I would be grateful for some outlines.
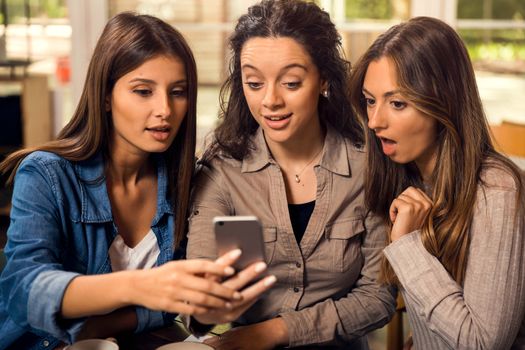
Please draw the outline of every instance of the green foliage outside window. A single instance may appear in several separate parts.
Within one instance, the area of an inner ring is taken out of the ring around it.
[[[391,0],[346,0],[346,19],[390,19],[392,16],[392,9]]]
[[[7,0],[8,24],[15,23],[23,23],[26,21],[27,11],[26,5],[28,5],[30,17],[33,18],[43,17],[50,18],[63,18],[67,17],[67,0]],[[3,14],[0,14],[0,23],[4,22]]]

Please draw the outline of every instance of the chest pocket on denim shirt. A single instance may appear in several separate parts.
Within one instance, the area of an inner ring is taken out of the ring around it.
[[[324,253],[326,260],[325,262],[327,270],[334,272],[345,272],[354,264],[361,260],[361,234],[365,229],[361,218],[352,218],[338,221],[330,225],[325,228],[325,243],[323,248],[326,249]]]
[[[270,265],[273,259],[277,237],[277,231],[276,227],[263,227],[263,238],[265,249],[265,256],[267,265]]]

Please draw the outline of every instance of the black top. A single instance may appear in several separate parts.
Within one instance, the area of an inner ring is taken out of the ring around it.
[[[288,204],[289,213],[294,234],[298,243],[300,242],[303,236],[308,224],[310,218],[315,206],[315,200],[310,202],[299,204]]]

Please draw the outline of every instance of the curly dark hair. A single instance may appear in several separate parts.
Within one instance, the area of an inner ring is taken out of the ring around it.
[[[319,99],[318,111],[322,123],[331,125],[343,135],[359,145],[364,142],[363,127],[353,113],[349,99],[348,80],[351,65],[344,57],[339,33],[330,19],[329,14],[318,7],[315,3],[298,0],[264,0],[250,7],[247,13],[240,17],[233,33],[229,39],[229,45],[232,54],[229,67],[229,76],[221,88],[220,97],[222,123],[216,128],[214,138],[203,159],[210,159],[219,151],[240,161],[254,149],[254,145],[250,142],[250,138],[258,128],[258,124],[252,116],[243,93],[240,57],[243,46],[250,39],[255,37],[268,38],[286,37],[294,39],[305,48],[320,72],[321,78],[328,82],[330,97]]]

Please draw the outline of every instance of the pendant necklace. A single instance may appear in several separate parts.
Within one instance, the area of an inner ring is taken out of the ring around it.
[[[314,156],[303,168],[300,172],[295,174],[295,181],[296,183],[300,183],[301,181],[300,176],[308,166],[309,165],[314,161],[321,152],[323,148],[321,148]]]

